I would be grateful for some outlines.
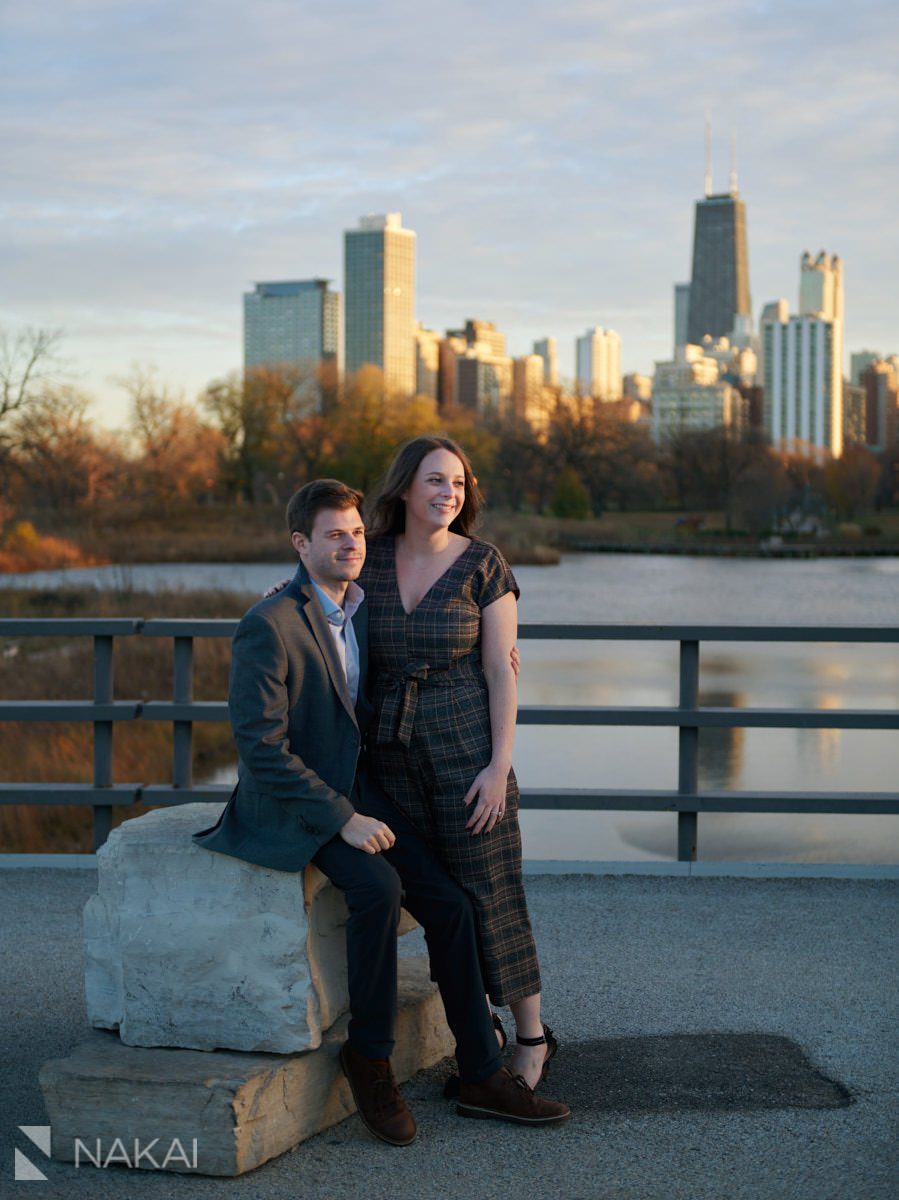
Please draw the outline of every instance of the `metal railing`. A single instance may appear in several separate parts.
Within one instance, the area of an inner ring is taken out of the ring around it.
[[[197,722],[228,720],[226,701],[193,701],[193,646],[195,638],[232,637],[236,620],[130,619],[0,619],[0,638],[90,636],[94,642],[93,698],[74,701],[0,701],[0,723],[14,721],[91,722],[94,731],[92,784],[0,782],[0,803],[89,805],[93,807],[95,848],[104,842],[111,828],[112,807],[139,803],[154,806],[225,799],[231,790],[228,785],[193,785],[192,764],[193,725]],[[724,708],[699,705],[699,666],[701,642],[836,643],[899,643],[899,628],[883,626],[712,626],[604,624],[521,624],[520,639],[658,641],[679,642],[679,703],[675,706],[520,706],[517,721],[523,725],[624,726],[673,727],[678,729],[678,785],[675,789],[522,789],[521,807],[533,809],[677,812],[678,816],[678,860],[691,862],[697,858],[698,817],[701,812],[899,814],[899,792],[763,792],[698,790],[698,741],[700,728],[758,728],[899,730],[899,709]],[[174,668],[172,701],[114,700],[114,638],[135,636],[172,639]],[[172,784],[114,783],[112,777],[113,730],[117,722],[140,720],[173,723]]]

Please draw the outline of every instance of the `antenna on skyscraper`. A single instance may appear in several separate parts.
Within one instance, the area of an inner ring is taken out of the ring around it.
[[[731,137],[731,160],[729,180],[729,190],[731,196],[738,196],[738,190],[737,172],[736,161],[736,134],[732,130]]]
[[[711,137],[711,125],[708,110],[705,119],[705,175],[704,192],[707,199],[712,193],[712,160]]]

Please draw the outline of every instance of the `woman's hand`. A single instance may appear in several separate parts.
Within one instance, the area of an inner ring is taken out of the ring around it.
[[[512,647],[510,656],[512,669],[517,681],[520,674],[520,669],[521,659],[517,644]]]
[[[263,598],[269,598],[277,594],[289,585],[291,579],[285,579],[273,585],[266,589],[263,595]]]
[[[491,831],[496,823],[501,819],[505,812],[508,771],[490,764],[479,773],[466,794],[463,803],[467,807],[477,798],[477,803],[465,826],[474,835]]]

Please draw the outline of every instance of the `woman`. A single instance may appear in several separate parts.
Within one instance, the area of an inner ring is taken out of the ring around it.
[[[511,763],[517,704],[511,657],[517,630],[517,582],[498,549],[471,534],[482,501],[468,459],[451,438],[417,437],[401,448],[389,469],[370,521],[367,555],[360,581],[368,602],[372,693],[377,715],[369,741],[369,756],[377,782],[435,848],[452,876],[471,895],[479,926],[486,987],[493,1004],[510,1006],[516,1023],[517,1044],[510,1067],[532,1087],[540,1082],[557,1047],[540,1014],[540,973],[523,890],[517,785]],[[494,1017],[502,1045],[501,1023]]]

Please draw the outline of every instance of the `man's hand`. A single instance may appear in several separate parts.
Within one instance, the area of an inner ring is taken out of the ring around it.
[[[392,847],[396,839],[391,829],[382,821],[356,812],[340,830],[340,837],[351,846],[373,855]]]
[[[517,644],[514,644],[512,648],[510,656],[511,660],[511,666],[517,681],[518,677],[519,679],[520,671],[521,659]]]

